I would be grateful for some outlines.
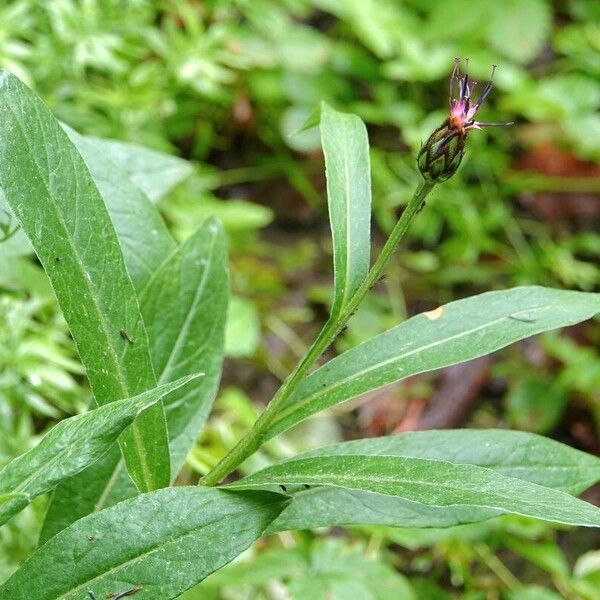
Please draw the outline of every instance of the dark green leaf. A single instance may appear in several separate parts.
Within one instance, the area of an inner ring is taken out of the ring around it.
[[[368,139],[366,129],[362,121],[356,116],[337,112],[323,102],[321,110],[320,128],[326,167],[328,206],[333,240],[335,287],[332,316],[338,313],[366,279],[370,261],[370,229],[371,207],[370,168]]]
[[[454,464],[446,461],[397,456],[380,456],[347,454],[293,459],[267,468],[230,485],[230,489],[247,489],[269,485],[320,485],[367,492],[404,500],[426,506],[443,507],[452,510],[458,508],[478,514],[516,514],[564,524],[600,527],[600,509],[560,491],[510,477],[506,477],[490,469],[472,465]]]
[[[100,405],[140,393],[156,386],[146,334],[133,286],[125,268],[120,246],[104,203],[82,159],[57,122],[37,97],[13,75],[3,72],[0,76],[0,182],[8,203],[27,235],[50,280],[76,343],[97,401]],[[170,470],[166,427],[162,404],[156,404],[141,415],[121,438],[121,446],[133,479],[141,489],[154,489],[169,484]]]
[[[589,318],[600,311],[600,294],[560,290],[533,286],[483,294],[450,303],[430,312],[419,315],[335,358],[303,380],[281,410],[267,435],[271,437],[321,410],[409,376],[466,361],[495,351],[521,339],[549,330],[574,324]]]
[[[83,414],[63,420],[50,430],[36,447],[8,463],[0,472],[0,494],[17,495],[23,494],[28,501],[50,490],[65,478],[73,476],[98,459],[111,447],[125,428],[131,424],[140,413],[192,380],[200,376],[199,374],[185,377],[174,382],[165,384],[134,397],[113,402]],[[0,505],[0,525],[16,513],[12,501]],[[24,508],[22,501],[18,501],[18,510]]]
[[[269,493],[232,493],[227,491],[200,487],[179,487],[143,494],[80,520],[60,533],[44,545],[11,577],[0,588],[0,597],[16,600],[84,600],[89,589],[99,600],[141,585],[135,600],[152,599],[168,600],[176,597],[237,556],[262,534],[267,525],[279,514],[285,504],[285,496]]]

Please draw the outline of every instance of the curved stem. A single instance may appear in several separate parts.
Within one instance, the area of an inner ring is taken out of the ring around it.
[[[434,183],[422,181],[398,221],[363,283],[336,317],[329,319],[303,358],[285,380],[266,408],[249,431],[229,452],[221,461],[203,477],[200,483],[209,486],[216,485],[259,448],[265,440],[267,431],[281,406],[285,403],[307,372],[339,334],[373,285],[378,281],[398,244],[407,231],[410,224],[423,205],[427,196],[434,187]]]

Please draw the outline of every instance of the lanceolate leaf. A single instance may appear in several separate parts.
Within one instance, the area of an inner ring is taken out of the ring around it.
[[[456,430],[442,431],[414,432],[393,436],[347,442],[321,448],[301,454],[298,458],[335,455],[400,456],[448,461],[457,464],[468,464],[489,468],[504,476],[520,479],[573,494],[578,494],[600,480],[600,459],[546,438],[523,432],[496,430]],[[405,527],[445,527],[482,520],[498,515],[497,510],[467,506],[432,506],[396,497],[391,497],[358,490],[321,486],[307,490],[299,485],[290,504],[269,528],[270,532],[285,530],[349,524],[382,524]]]
[[[72,129],[63,125],[63,127],[87,165],[109,213],[120,243],[127,270],[137,291],[143,287],[169,254],[175,250],[176,244],[160,215],[149,199],[131,179],[126,169],[127,163],[120,160],[120,155],[116,153],[112,142],[80,135]]]
[[[284,507],[286,500],[282,495],[262,492],[238,493],[198,487],[177,487],[141,495],[100,512],[92,514],[72,525],[37,550],[29,560],[0,587],[0,597],[15,600],[83,600],[91,590],[99,600],[137,587],[136,600],[153,599],[168,600],[176,597],[237,556],[262,534],[264,530]]]
[[[151,354],[158,382],[165,383],[198,371],[205,373],[205,377],[170,397],[165,403],[174,472],[176,473],[196,439],[208,414],[218,388],[223,358],[224,335],[229,295],[226,238],[222,227],[217,219],[211,218],[181,245],[161,267],[140,294],[140,305],[151,343]]]
[[[180,173],[188,172],[191,168],[185,161],[141,148],[135,145],[81,135],[71,128],[62,123],[63,128],[83,158],[105,203],[121,245],[126,266],[135,288],[139,291],[145,284],[167,255],[175,249],[176,244],[155,207],[139,185],[133,182],[140,180],[140,176],[152,167],[155,177],[159,177],[154,193],[162,194],[164,180],[159,176],[165,169],[172,170],[175,164],[184,164],[179,169]],[[0,253],[8,255],[27,254],[34,251],[24,233],[19,231],[10,242],[0,244]],[[4,203],[0,193],[0,208],[11,210]],[[146,152],[150,154],[152,160],[145,160]]]
[[[212,218],[168,258],[141,293],[140,300],[142,311],[148,331],[155,370],[159,382],[166,382],[195,371],[202,371],[205,376],[170,395],[165,404],[174,476],[197,437],[207,416],[218,387],[223,355],[223,343],[228,291],[227,262],[225,236],[218,222]],[[79,518],[136,494],[124,468],[118,451],[112,450],[101,460],[75,478],[63,482],[56,490],[47,513],[40,539],[42,543]]]
[[[48,432],[37,446],[9,463],[0,472],[0,499],[3,494],[13,495],[24,494],[28,502],[37,496],[50,490],[63,479],[75,475],[87,466],[93,463],[107,451],[125,428],[131,424],[140,413],[201,374],[183,378],[173,383],[165,384],[134,397],[113,402],[83,414],[63,420]],[[15,514],[13,502],[0,503],[0,525]],[[24,504],[18,501],[18,510],[24,508]]]
[[[126,270],[118,240],[103,201],[82,159],[57,122],[36,96],[14,76],[4,72],[0,76],[0,185],[13,212],[20,222],[49,277],[86,369],[94,395],[99,405],[135,395],[156,386],[146,335],[133,286]],[[153,489],[169,484],[170,470],[165,418],[161,404],[156,404],[138,418],[121,438],[121,445],[132,477],[140,489]]]
[[[332,486],[349,490],[357,490],[404,500],[426,506],[447,507],[451,510],[461,508],[466,515],[472,509],[480,519],[482,514],[516,514],[564,524],[600,527],[600,509],[560,491],[510,477],[506,477],[491,469],[470,465],[454,464],[446,461],[397,456],[374,456],[362,454],[348,454],[293,459],[264,469],[229,486],[233,489],[247,489],[269,485],[291,485],[295,484]]]
[[[465,361],[493,352],[514,342],[541,332],[577,323],[591,317],[600,311],[600,294],[567,291],[532,286],[487,293],[450,303],[428,313],[421,314],[331,360],[304,380],[282,408],[268,434],[272,437],[311,415],[329,407],[409,376]]]
[[[455,430],[410,432],[397,435],[351,441],[319,448],[301,454],[296,458],[351,455],[411,457],[447,461],[457,464],[467,464],[490,468],[503,475],[520,479],[577,495],[600,480],[600,459],[543,436],[520,431],[459,429]]]
[[[333,241],[335,286],[332,314],[334,318],[364,281],[368,272],[370,260],[370,229],[371,207],[370,172],[369,149],[366,129],[362,121],[356,116],[337,112],[323,102],[321,110],[320,128],[326,168],[328,205]]]

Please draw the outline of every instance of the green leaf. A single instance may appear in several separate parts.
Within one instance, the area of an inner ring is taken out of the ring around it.
[[[222,363],[228,287],[226,240],[221,225],[214,219],[210,219],[167,259],[140,295],[141,308],[148,332],[155,371],[160,384],[196,371],[202,371],[205,376],[175,393],[164,403],[167,420],[174,477],[197,437],[208,414],[219,384]],[[112,450],[91,468],[58,486],[46,515],[40,539],[41,544],[76,520],[94,511],[98,511],[136,494],[124,468],[118,451]]]
[[[139,600],[154,598],[166,600],[176,597],[237,556],[262,534],[267,525],[280,513],[286,501],[282,495],[269,493],[237,493],[194,486],[165,489],[141,495],[78,521],[39,548],[0,588],[0,597],[21,600],[82,600],[89,589],[99,600],[142,585],[136,596]]]
[[[397,435],[351,441],[323,447],[300,454],[297,458],[351,455],[411,457],[446,461],[456,464],[468,464],[489,468],[504,476],[520,479],[576,495],[584,491],[600,480],[600,459],[543,436],[520,431],[459,429],[455,430],[410,432]]]
[[[154,205],[135,183],[127,168],[132,169],[131,165],[123,160],[122,153],[117,151],[121,146],[115,142],[80,135],[72,129],[63,124],[63,128],[83,158],[103,199],[109,213],[121,246],[127,270],[137,291],[143,287],[169,254],[175,250],[176,244]]]
[[[370,261],[370,230],[371,208],[370,170],[368,138],[364,123],[356,116],[337,112],[323,102],[321,110],[321,119],[320,128],[326,168],[328,202],[333,242],[335,283],[332,316],[336,316],[345,306],[347,302],[366,279]]]
[[[177,185],[192,174],[194,169],[192,164],[180,158],[160,152],[135,144],[115,140],[86,136],[86,140],[110,157],[112,161],[128,174],[132,182],[151,200],[155,202],[165,196]]]
[[[273,437],[309,416],[329,407],[412,375],[441,368],[488,354],[524,338],[549,330],[574,324],[589,318],[600,311],[600,294],[560,290],[534,286],[486,293],[450,303],[430,312],[418,315],[335,358],[304,379],[282,408],[266,436]]]
[[[159,383],[169,382],[199,370],[205,373],[205,377],[171,397],[165,404],[174,473],[178,470],[196,439],[209,412],[219,384],[222,365],[229,290],[226,239],[222,226],[216,218],[210,218],[171,255],[140,294],[141,309],[151,343],[152,360]]]
[[[406,500],[425,506],[442,507],[452,509],[460,507],[465,510],[493,514],[515,514],[563,524],[600,527],[600,509],[560,491],[510,477],[506,477],[490,469],[472,465],[454,464],[446,461],[397,456],[374,456],[362,454],[347,454],[293,459],[264,469],[228,486],[229,489],[248,489],[270,485],[321,485],[368,492],[379,495]]]
[[[26,233],[51,282],[78,349],[97,402],[101,405],[122,398],[131,397],[156,385],[144,326],[133,287],[125,267],[119,243],[103,201],[82,159],[57,122],[35,94],[12,75],[2,71],[0,78],[0,185],[12,210]],[[169,485],[170,473],[167,433],[162,404],[155,404],[141,415],[119,440],[132,477],[140,489],[147,490]]]
[[[27,501],[24,505],[22,500],[17,503],[19,511],[35,497],[49,491],[63,479],[74,475],[93,463],[107,451],[126,427],[130,425],[141,412],[201,375],[197,374],[182,378],[172,383],[165,384],[131,398],[115,401],[91,411],[61,421],[47,433],[36,447],[8,463],[0,472],[0,494],[6,494],[10,497],[24,495]],[[0,525],[17,512],[13,502],[0,503]]]
[[[374,456],[379,455],[400,456],[446,461],[489,468],[504,476],[523,480],[573,494],[578,494],[600,480],[600,459],[535,434],[498,430],[456,430],[450,431],[414,432],[393,436],[347,442],[321,448],[301,454],[299,458],[344,454]],[[293,501],[270,527],[270,531],[350,524],[381,524],[404,527],[448,527],[463,523],[470,523],[496,516],[497,512],[489,509],[459,506],[426,506],[421,503],[401,498],[393,498],[363,491],[328,487],[313,488],[306,491],[301,485],[299,493],[293,493]]]

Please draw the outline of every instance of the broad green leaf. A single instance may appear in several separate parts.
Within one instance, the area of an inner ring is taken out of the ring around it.
[[[132,176],[128,172],[128,163],[123,161],[121,152],[116,151],[121,146],[115,142],[80,135],[72,129],[63,125],[63,128],[83,158],[105,203],[120,243],[127,270],[137,291],[143,287],[169,254],[175,250],[176,244],[157,210],[149,199],[132,180]]]
[[[110,448],[124,429],[131,424],[140,413],[200,375],[200,374],[182,378],[172,383],[168,383],[131,398],[115,401],[91,411],[61,421],[46,434],[37,446],[9,463],[0,471],[0,494],[16,495],[21,494],[25,495],[28,501],[50,490],[65,478],[73,476],[98,459]],[[16,513],[11,501],[4,504],[0,503],[0,525]],[[20,501],[19,510],[25,507]]]
[[[180,158],[160,152],[135,144],[115,140],[86,136],[87,140],[101,151],[105,152],[120,169],[126,172],[133,183],[141,189],[150,200],[157,201],[166,195],[177,185],[192,174],[193,166],[188,162]]]
[[[268,432],[268,438],[278,434],[311,415],[329,407],[412,375],[441,368],[488,354],[524,338],[549,330],[574,324],[590,318],[600,311],[600,294],[560,290],[533,286],[486,293],[450,303],[430,312],[418,315],[335,358],[304,379],[283,407]]]
[[[217,220],[211,219],[167,259],[141,293],[140,302],[149,337],[154,366],[159,383],[167,382],[196,371],[202,371],[205,376],[170,396],[164,404],[167,420],[174,477],[194,442],[208,414],[218,387],[222,362],[228,287],[226,241],[222,229]],[[79,518],[135,495],[136,491],[125,470],[118,451],[114,448],[100,461],[76,477],[61,483],[56,490],[46,516],[40,539],[42,543]]]
[[[146,334],[133,286],[126,270],[118,240],[106,208],[83,160],[57,122],[35,94],[12,75],[2,71],[0,80],[0,185],[11,208],[27,235],[50,280],[77,346],[97,402],[101,405],[122,398],[130,397],[156,386]],[[160,403],[146,410],[120,438],[122,450],[134,482],[142,491],[168,485],[170,478],[168,445],[164,412]]]
[[[194,486],[165,489],[141,495],[84,518],[67,528],[37,550],[0,588],[0,597],[15,600],[83,600],[91,590],[99,600],[139,586],[135,600],[153,599],[168,600],[176,597],[237,556],[262,534],[267,525],[279,514],[286,502],[284,495],[268,493],[237,493]]]
[[[493,470],[473,465],[454,464],[446,461],[398,456],[376,456],[361,454],[347,454],[293,459],[264,469],[228,486],[229,489],[248,489],[270,485],[320,485],[360,491],[406,500],[426,506],[443,507],[452,510],[459,508],[479,514],[488,511],[492,514],[515,514],[563,524],[600,527],[600,509],[560,491],[511,477],[506,477]]]
[[[334,299],[331,313],[334,318],[366,279],[370,262],[370,229],[371,207],[370,168],[368,139],[366,129],[362,121],[356,116],[337,112],[323,102],[321,109],[320,129],[326,168],[328,202],[333,242],[335,284],[334,289]]]

